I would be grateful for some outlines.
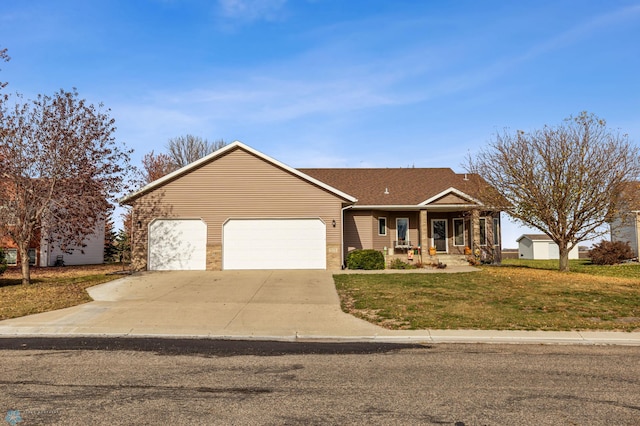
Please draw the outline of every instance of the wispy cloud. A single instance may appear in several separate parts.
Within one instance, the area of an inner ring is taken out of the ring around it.
[[[287,0],[218,0],[219,12],[222,18],[230,19],[246,23],[257,21],[273,21],[280,18],[285,4]]]
[[[127,127],[134,127],[137,120],[141,139],[160,138],[162,143],[180,131],[220,136],[219,129],[249,129],[258,133],[262,129],[279,127],[299,128],[308,133],[309,123],[339,122],[342,117],[353,117],[389,107],[429,103],[436,109],[439,101],[463,93],[456,101],[459,106],[469,97],[480,105],[497,90],[502,90],[500,97],[509,97],[508,89],[501,85],[497,88],[492,85],[522,65],[550,52],[580,42],[601,29],[640,15],[640,7],[630,7],[581,22],[541,41],[527,40],[520,45],[519,52],[510,56],[491,51],[486,45],[486,55],[477,55],[481,60],[469,61],[465,59],[468,39],[459,38],[428,44],[417,40],[404,43],[397,39],[393,50],[376,51],[374,44],[400,33],[397,29],[419,24],[412,18],[407,25],[395,19],[388,27],[368,24],[361,27],[346,24],[333,28],[333,36],[317,44],[309,43],[312,47],[277,62],[230,69],[221,68],[203,70],[203,80],[181,87],[144,93],[120,108]],[[270,13],[279,13],[285,4],[284,0],[219,0],[227,15],[240,20],[268,19]],[[377,29],[377,37],[373,42],[363,34],[352,38],[352,28],[361,33],[369,26]],[[340,163],[339,157],[317,155],[316,166]],[[329,141],[321,141],[317,145],[327,145]],[[473,90],[482,88],[481,95]]]

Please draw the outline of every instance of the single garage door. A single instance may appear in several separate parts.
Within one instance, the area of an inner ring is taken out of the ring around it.
[[[321,220],[317,219],[231,219],[224,224],[223,231],[223,269],[227,270],[248,269],[326,269],[326,225]]]
[[[205,223],[199,219],[160,219],[152,222],[149,227],[149,255],[148,270],[206,270],[206,250],[207,228]]]

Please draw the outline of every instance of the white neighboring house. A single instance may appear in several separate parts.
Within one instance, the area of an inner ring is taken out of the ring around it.
[[[611,242],[628,242],[637,258],[640,254],[640,182],[633,182],[628,184],[624,192],[625,202],[611,223]]]
[[[616,217],[611,224],[611,242],[628,242],[636,257],[640,255],[639,249],[640,229],[640,210],[636,211],[631,211],[629,215]]]
[[[545,234],[524,234],[516,240],[518,244],[519,259],[533,259],[538,260],[559,259],[559,247],[550,237]],[[569,259],[579,259],[579,249],[577,245],[569,252]]]
[[[95,232],[84,239],[84,247],[78,248],[71,248],[65,252],[56,244],[48,244],[45,237],[41,238],[40,247],[39,266],[43,267],[50,266],[54,266],[61,255],[65,266],[76,265],[87,265],[100,264],[104,263],[105,222],[106,221],[102,220],[96,224]]]

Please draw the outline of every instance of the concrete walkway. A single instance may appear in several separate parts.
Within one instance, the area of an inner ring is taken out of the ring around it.
[[[532,343],[640,345],[640,333],[606,332],[558,332],[458,330],[388,330],[356,318],[341,311],[331,272],[325,271],[229,271],[217,272],[204,271],[200,272],[145,272],[87,289],[94,302],[65,309],[8,320],[0,321],[0,337],[53,336],[113,336],[130,337],[149,336],[271,340],[412,342],[417,343]]]

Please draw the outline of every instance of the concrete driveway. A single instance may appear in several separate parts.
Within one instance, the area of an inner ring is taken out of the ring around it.
[[[0,335],[95,335],[247,337],[303,338],[320,336],[351,337],[374,336],[388,331],[342,312],[331,274],[326,271],[225,271],[221,272],[201,271],[176,271],[172,272],[145,272],[90,288],[89,293],[95,301],[79,306],[0,322]]]

